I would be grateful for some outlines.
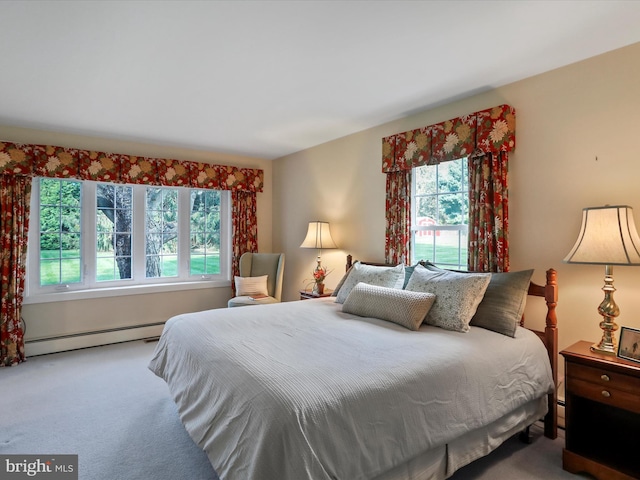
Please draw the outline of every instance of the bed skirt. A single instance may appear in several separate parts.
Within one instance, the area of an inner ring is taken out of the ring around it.
[[[545,415],[548,409],[547,397],[545,396],[524,405],[486,427],[478,429],[450,442],[449,444],[430,450],[406,463],[372,480],[443,480],[449,478],[459,469],[477,459],[487,455],[500,446],[503,442],[527,428]]]

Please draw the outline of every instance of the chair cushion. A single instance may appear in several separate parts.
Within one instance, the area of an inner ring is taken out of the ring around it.
[[[277,303],[281,303],[275,298],[270,296],[254,300],[251,296],[239,296],[231,298],[228,302],[228,307],[237,307]]]

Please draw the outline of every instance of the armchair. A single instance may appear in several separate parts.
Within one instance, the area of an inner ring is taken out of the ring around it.
[[[242,255],[240,259],[239,266],[240,277],[259,277],[267,275],[267,290],[268,296],[263,298],[253,299],[252,295],[242,294],[247,292],[236,292],[236,296],[232,298],[228,301],[228,307],[234,307],[275,303],[281,302],[285,255],[281,253],[251,253],[247,252]]]

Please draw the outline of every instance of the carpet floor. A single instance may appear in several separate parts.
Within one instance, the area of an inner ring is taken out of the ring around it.
[[[3,398],[3,406],[0,410],[0,454],[77,454],[80,480],[212,480],[217,478],[205,454],[192,441],[181,424],[165,383],[146,368],[156,344],[137,341],[29,358],[19,366],[0,369],[0,388]],[[564,442],[562,436],[553,441],[542,436],[540,427],[533,426],[534,442],[530,445],[523,444],[513,437],[491,454],[458,471],[452,480],[540,479],[551,480],[579,480],[587,477],[570,474],[562,470],[561,453]]]

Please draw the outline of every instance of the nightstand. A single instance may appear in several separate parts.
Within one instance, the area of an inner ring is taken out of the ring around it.
[[[334,290],[331,290],[325,289],[323,293],[324,294],[319,295],[317,294],[313,294],[312,291],[306,290],[301,290],[299,291],[300,295],[300,300],[312,299],[317,298],[328,297],[332,295],[333,291]]]
[[[640,463],[637,443],[640,433],[640,364],[625,360],[612,355],[603,355],[590,351],[591,342],[581,341],[561,352],[565,360],[565,390],[566,443],[563,453],[563,468],[571,473],[586,472],[601,480],[630,480],[640,478]]]

